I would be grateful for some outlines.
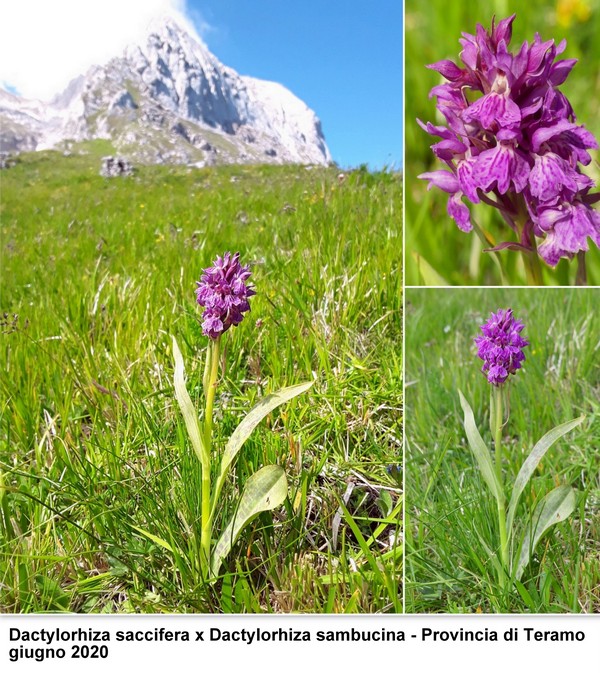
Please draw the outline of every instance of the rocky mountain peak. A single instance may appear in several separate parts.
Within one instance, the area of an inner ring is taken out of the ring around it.
[[[74,80],[33,118],[31,102],[20,100],[18,104],[0,95],[0,117],[3,122],[1,144],[3,149],[37,149],[74,143],[95,138],[110,139],[117,151],[138,161],[149,163],[309,163],[324,164],[331,160],[316,114],[282,85],[240,75],[220,62],[203,43],[171,17],[152,22],[145,38],[105,64],[93,67],[84,75]]]

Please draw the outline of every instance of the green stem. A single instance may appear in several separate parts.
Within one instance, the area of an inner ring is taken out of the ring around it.
[[[494,407],[493,422],[493,432],[495,451],[495,457],[496,471],[498,479],[501,484],[503,483],[502,474],[502,451],[501,447],[503,414],[502,393],[502,388],[499,386],[493,386],[493,403]]]
[[[508,283],[500,255],[495,251],[488,252],[491,256],[499,271],[502,285],[508,285]],[[472,220],[472,224],[473,230],[483,244],[484,248],[494,244],[487,239],[484,232],[474,220]]]
[[[576,286],[587,286],[587,276],[585,255],[585,251],[579,251],[577,254],[577,263]]]
[[[504,490],[502,470],[502,438],[503,416],[503,390],[501,386],[494,386],[493,393],[493,429],[495,453],[495,465],[498,481],[500,485],[500,495],[497,501],[500,542],[500,550],[502,570],[499,580],[501,589],[504,589],[506,575],[509,571],[508,544]]]
[[[523,251],[522,256],[525,268],[527,283],[531,286],[543,286],[544,284],[540,259],[537,251],[537,247],[534,234],[532,237],[532,251]]]
[[[205,434],[205,442],[210,453],[212,439],[213,417],[213,407],[216,390],[218,374],[220,343],[220,336],[215,340],[211,340],[207,357],[210,357],[210,361],[209,376],[206,387],[205,422],[204,430]]]
[[[219,355],[220,337],[215,340],[211,339],[207,351],[203,384],[205,396],[204,437],[205,451],[208,457],[207,463],[202,465],[201,542],[201,568],[204,576],[208,577],[210,565],[212,534],[212,520],[210,515],[211,503],[211,466],[212,444],[213,408],[218,376]]]
[[[530,240],[531,247],[531,251],[522,250],[522,258],[526,274],[527,284],[531,286],[543,286],[544,284],[540,259],[537,249],[535,234],[532,231],[530,235],[526,237]],[[529,219],[529,215],[523,198],[521,196],[518,202],[519,215],[516,217],[515,222],[518,230],[519,240],[523,239],[523,233]]]

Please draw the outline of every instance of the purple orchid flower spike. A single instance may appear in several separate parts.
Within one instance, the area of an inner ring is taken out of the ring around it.
[[[515,374],[525,360],[523,349],[530,344],[520,334],[524,328],[524,324],[513,317],[512,309],[499,309],[497,313],[492,313],[490,319],[480,327],[483,334],[474,339],[478,349],[477,356],[483,360],[482,372],[486,375],[488,381],[495,386],[499,386],[506,382],[510,375]]]
[[[499,210],[517,239],[499,243],[494,249],[519,248],[530,257],[539,255],[550,266],[588,250],[590,241],[600,247],[600,216],[593,206],[597,199],[588,193],[595,183],[579,169],[591,161],[589,150],[599,148],[592,133],[578,123],[568,99],[557,89],[566,79],[576,63],[575,59],[556,60],[566,47],[566,42],[543,41],[537,33],[532,43],[524,42],[517,53],[509,51],[515,14],[492,25],[488,32],[479,24],[474,35],[463,32],[459,64],[445,59],[426,67],[437,71],[447,82],[433,87],[429,96],[437,99],[436,107],[447,123],[439,126],[417,120],[425,132],[442,139],[432,144],[432,151],[447,169],[427,172],[417,176],[449,194],[448,212],[462,231],[469,232],[473,229],[468,203],[485,202]]]
[[[247,282],[251,274],[248,266],[242,266],[239,261],[239,253],[232,254],[227,252],[221,257],[217,257],[212,266],[206,269],[197,284],[196,294],[198,304],[204,307],[202,327],[204,335],[212,339],[216,339],[233,325],[241,324],[245,313],[250,310],[249,298],[256,294],[254,290]]]

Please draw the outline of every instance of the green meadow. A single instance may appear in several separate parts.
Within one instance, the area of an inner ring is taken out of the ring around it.
[[[528,289],[409,289],[406,294],[406,567],[406,612],[439,612],[590,613],[600,611],[600,455],[597,448],[600,431],[600,392],[599,321],[596,290]],[[520,583],[502,591],[490,556],[498,550],[498,523],[496,507],[467,443],[459,399],[459,389],[473,408],[476,423],[487,446],[493,445],[489,428],[490,386],[482,372],[473,339],[494,310],[510,307],[525,325],[524,336],[530,342],[523,367],[509,380],[509,416],[502,433],[504,450],[503,472],[507,492],[534,444],[553,427],[585,414],[583,423],[560,439],[547,452],[524,491],[516,516],[521,522],[546,493],[563,484],[576,489],[576,509],[569,518],[553,526],[540,541]]]
[[[1,174],[2,312],[0,408],[0,610],[6,612],[397,612],[401,610],[401,484],[396,466],[400,463],[402,390],[401,329],[401,175],[355,170],[341,177],[335,168],[236,166],[203,169],[160,166],[140,167],[134,177],[105,179],[98,175],[104,144],[92,142],[81,155],[47,152],[25,155]],[[257,398],[286,385],[314,380],[311,390],[269,415],[246,443],[226,487],[214,529],[219,532],[247,478],[264,464],[279,464],[288,472],[289,493],[283,507],[260,515],[244,530],[216,581],[203,583],[198,572],[200,495],[200,471],[174,397],[172,339],[175,335],[185,360],[188,390],[199,411],[202,407],[202,369],[208,339],[202,336],[194,290],[203,268],[226,250],[239,251],[244,262],[251,263],[256,294],[245,322],[225,335],[224,372],[217,390],[214,446],[221,447]]]
[[[516,13],[510,50],[516,51],[524,41],[531,42],[538,31],[544,40],[567,41],[566,51],[557,58],[577,58],[578,62],[561,89],[571,102],[578,121],[600,138],[600,3],[596,0],[530,0],[524,3],[513,0],[494,0],[490,2],[433,0],[427,4],[406,0],[406,92],[405,127],[406,227],[406,285],[503,285],[494,257],[482,250],[486,247],[474,233],[464,234],[446,212],[447,195],[436,188],[427,191],[427,181],[417,179],[418,174],[443,168],[429,148],[436,141],[418,126],[416,118],[438,124],[444,120],[435,108],[435,99],[428,98],[429,90],[444,81],[440,74],[424,66],[444,59],[459,61],[461,32],[474,33],[477,22],[489,30],[494,14],[498,20]],[[494,208],[481,204],[470,206],[472,217],[494,244],[511,239],[511,231]],[[543,280],[545,285],[571,285],[575,284],[576,264],[564,259],[554,269],[543,263]],[[500,253],[509,285],[526,285],[525,270],[519,253],[505,250]],[[600,285],[600,251],[592,242],[586,257],[589,285]],[[600,184],[599,152],[592,151],[593,162],[583,170]]]

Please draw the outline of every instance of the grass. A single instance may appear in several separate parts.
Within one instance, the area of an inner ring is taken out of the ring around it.
[[[356,171],[339,180],[335,168],[235,166],[197,170],[184,167],[141,167],[135,177],[107,180],[98,176],[100,148],[91,145],[86,155],[45,152],[21,156],[16,166],[2,173],[2,310],[0,428],[0,610],[7,612],[397,612],[401,607],[400,485],[385,468],[399,462],[401,439],[401,182],[399,174]],[[311,391],[267,417],[241,451],[215,530],[220,531],[245,480],[262,464],[276,463],[286,468],[291,489],[284,508],[261,516],[241,535],[217,584],[202,584],[198,571],[200,474],[173,395],[171,337],[175,334],[184,357],[191,397],[201,409],[202,369],[205,349],[193,293],[201,269],[226,249],[237,250],[252,264],[256,290],[250,316],[224,340],[226,369],[217,392],[216,447],[222,445],[255,399],[283,386],[315,379]]]
[[[501,285],[501,278],[493,259],[481,251],[483,247],[476,235],[462,233],[446,213],[447,196],[437,188],[427,192],[427,182],[416,178],[421,173],[442,168],[441,162],[435,160],[429,146],[435,141],[417,125],[416,118],[438,124],[442,121],[436,117],[435,99],[428,99],[429,90],[443,80],[438,74],[424,66],[443,59],[457,60],[460,49],[458,40],[462,32],[473,33],[477,22],[489,28],[494,13],[499,19],[516,12],[511,46],[515,48],[526,40],[531,42],[536,31],[545,39],[567,39],[567,49],[560,58],[578,58],[579,62],[560,89],[569,97],[579,122],[600,137],[600,3],[596,0],[534,0],[524,3],[511,0],[495,0],[489,3],[480,3],[473,0],[449,3],[442,0],[434,0],[426,6],[411,0],[406,1],[406,88],[407,92],[405,129],[406,165],[406,285]],[[506,227],[497,211],[482,204],[471,207],[473,219],[497,242],[507,240]],[[576,264],[563,259],[554,270],[544,264],[544,282],[548,285],[573,285],[575,280]],[[519,253],[504,250],[501,254],[510,285],[521,285],[527,282]],[[600,285],[600,250],[590,242],[591,250],[587,255],[588,285]],[[600,178],[598,163],[600,155],[596,150],[592,164],[585,169],[598,182]],[[437,272],[437,277],[430,271],[429,266]]]
[[[597,291],[590,289],[570,290],[410,289],[406,297],[406,564],[406,612],[533,612],[597,612],[600,608],[600,493],[598,443],[600,416],[600,363],[598,357],[600,326],[597,311]],[[502,438],[508,455],[504,465],[505,480],[511,484],[534,443],[552,427],[586,413],[585,422],[551,447],[536,471],[518,511],[523,516],[541,496],[560,484],[572,485],[578,492],[577,508],[570,518],[550,529],[537,548],[534,561],[527,568],[518,591],[501,592],[485,545],[495,550],[498,538],[496,506],[483,481],[466,442],[457,390],[461,390],[473,408],[478,427],[489,447],[489,385],[481,372],[472,340],[491,311],[510,306],[526,326],[525,335],[529,341],[524,368],[511,380],[510,417]]]

